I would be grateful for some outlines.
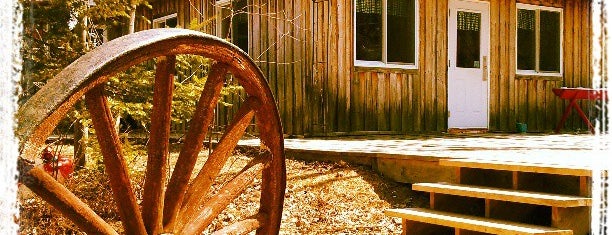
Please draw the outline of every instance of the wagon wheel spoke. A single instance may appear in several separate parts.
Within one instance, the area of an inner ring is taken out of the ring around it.
[[[224,185],[219,191],[219,192],[202,204],[195,204],[190,206],[194,207],[198,207],[199,210],[196,216],[181,216],[181,222],[182,228],[180,228],[178,234],[200,234],[212,221],[215,217],[223,211],[231,201],[237,197],[253,182],[256,175],[260,174],[269,162],[270,158],[269,152],[265,151],[255,158],[246,166],[231,180]],[[262,225],[258,223],[256,228],[252,229],[256,229]]]
[[[159,234],[162,224],[163,199],[166,177],[167,160],[169,152],[169,145],[173,83],[174,79],[173,75],[176,58],[175,56],[164,56],[157,59],[153,103],[151,118],[150,139],[148,145],[148,155],[143,196],[143,205],[148,205],[142,208],[142,215],[148,234]]]
[[[262,226],[268,218],[267,214],[263,213],[259,213],[244,220],[240,221],[225,227],[220,230],[214,232],[212,235],[236,234],[247,234],[252,231]]]
[[[19,181],[23,183],[35,193],[46,201],[50,203],[65,216],[69,218],[72,222],[85,232],[91,234],[117,234],[117,232],[88,206],[41,168],[32,166],[20,159],[19,160],[19,173],[20,171]]]
[[[91,114],[94,127],[104,161],[106,173],[107,173],[115,202],[124,228],[127,234],[146,234],[145,228],[132,186],[130,182],[126,164],[123,155],[119,137],[113,125],[113,120],[104,92],[104,87],[100,85],[91,89],[86,95],[86,102],[87,108]]]
[[[212,67],[203,90],[192,119],[189,124],[189,128],[186,134],[185,141],[181,150],[170,180],[165,194],[163,214],[163,226],[171,226],[176,217],[194,167],[196,163],[197,157],[203,146],[203,142],[206,136],[208,129],[213,117],[213,113],[217,103],[219,95],[223,85],[224,77],[227,72],[227,66],[221,63],[215,63]]]
[[[180,212],[180,217],[185,218],[190,218],[198,208],[193,206],[201,204],[201,200],[207,195],[211,186],[216,178],[241,137],[253,118],[257,103],[255,98],[248,98],[238,111],[233,121],[224,134],[214,150],[196,177],[191,184],[185,196],[185,200]],[[184,224],[185,220],[181,220],[182,224]]]

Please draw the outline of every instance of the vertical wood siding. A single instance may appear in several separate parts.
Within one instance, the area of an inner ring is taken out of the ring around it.
[[[349,132],[356,133],[373,131],[387,133],[397,133],[419,131],[422,124],[414,120],[418,119],[416,115],[418,106],[414,104],[419,102],[418,90],[413,89],[415,83],[419,78],[418,74],[414,71],[397,71],[391,72],[369,71],[356,71],[351,79],[350,94],[350,128]]]
[[[435,1],[419,1],[420,26],[419,70],[415,71],[383,69],[354,68],[350,76],[350,86],[344,86],[347,76],[337,72],[350,71],[340,69],[335,66],[352,66],[353,50],[352,11],[345,11],[352,6],[351,0],[339,5],[342,0],[317,1],[313,7],[318,16],[313,19],[313,37],[315,41],[315,76],[312,83],[319,89],[306,91],[314,93],[311,100],[317,111],[312,113],[318,119],[314,125],[318,127],[323,121],[323,128],[313,129],[313,133],[358,133],[364,131],[389,132],[414,132],[445,131],[447,119],[447,20],[448,4],[447,0]],[[567,103],[554,96],[552,88],[564,86],[571,87],[591,87],[590,52],[590,5],[588,1],[570,0],[518,0],[522,3],[563,8],[563,78],[547,79],[520,76],[516,76],[516,0],[491,0],[490,97],[490,130],[495,131],[514,131],[516,122],[527,122],[530,131],[549,132],[554,129]],[[566,124],[567,129],[586,128],[575,114]],[[593,102],[584,101],[581,105],[588,112],[593,112]],[[343,29],[350,33],[343,41],[338,29]],[[348,128],[340,125],[350,123]],[[343,23],[350,27],[338,25]]]
[[[139,14],[145,17],[146,19],[139,18],[136,26],[136,31],[149,29],[153,26],[151,24],[154,19],[172,14],[177,13],[178,25],[183,28],[188,28],[192,22],[194,23],[203,25],[203,27],[196,29],[208,33],[214,33],[215,26],[214,15],[214,6],[215,0],[157,0],[149,2],[152,8],[150,9],[143,6],[138,9]]]
[[[568,103],[558,98],[552,93],[552,89],[563,86],[572,87],[591,87],[590,42],[590,5],[589,1],[569,0],[544,0],[540,1],[526,0],[491,0],[491,66],[490,129],[496,131],[514,131],[516,121],[527,123],[529,131],[546,132],[551,132],[556,126],[561,117],[563,110]],[[515,46],[516,38],[516,3],[521,3],[553,7],[563,8],[563,59],[563,77],[559,79],[546,79],[516,75],[516,50]],[[587,128],[574,112],[565,125],[566,129],[585,129]],[[585,112],[593,112],[594,102],[580,101],[582,107]]]
[[[411,70],[353,67],[353,0],[330,0],[315,2],[313,7],[317,17],[313,19],[313,31],[315,58],[313,85],[316,89],[306,91],[312,93],[309,97],[316,111],[312,113],[318,122],[313,123],[312,134],[357,134],[373,132],[384,133],[402,133],[445,130],[447,113],[446,99],[447,37],[446,31],[447,17],[447,1],[420,1],[418,9],[420,17],[419,25],[419,70]],[[323,121],[323,126],[318,125]]]
[[[305,94],[307,78],[312,78],[312,43],[310,25],[312,21],[310,7],[311,1],[303,0],[248,0],[249,18],[249,54],[258,65],[268,80],[271,89],[276,99],[285,132],[292,135],[303,135],[309,120],[312,116],[304,114],[309,112]],[[151,3],[153,10],[142,10],[142,14],[152,21],[155,18],[171,14],[178,13],[178,22],[181,27],[186,28],[193,22],[204,26],[196,29],[207,33],[215,34],[215,0],[159,0]],[[230,123],[233,115],[245,98],[243,92],[223,96],[224,101],[234,105],[230,106],[218,106],[215,121],[217,126],[222,127]],[[141,20],[138,30],[148,29],[152,26]],[[232,82],[228,76],[228,83]]]
[[[419,29],[418,69],[410,70],[354,67],[353,0],[249,0],[249,25],[249,54],[258,64],[267,79],[277,102],[285,133],[291,135],[332,135],[341,134],[437,132],[447,130],[447,107],[447,42],[448,0],[419,0]],[[551,89],[557,87],[591,87],[590,2],[582,0],[490,0],[490,130],[495,131],[514,131],[516,122],[526,122],[530,131],[549,132],[553,130],[567,104],[554,96]],[[516,76],[516,3],[522,3],[563,8],[563,77],[555,79]],[[154,10],[150,15],[156,17],[178,12],[180,25],[185,25],[193,19],[203,22],[214,17],[213,0],[186,1],[157,1],[152,3]],[[229,118],[220,118],[219,124],[226,124],[239,105],[221,109],[218,114]],[[566,123],[567,129],[586,128],[575,114]],[[201,30],[214,34],[214,20]],[[593,109],[590,102],[580,102],[587,114]],[[238,94],[228,99],[236,103],[245,98]]]
[[[306,98],[306,91],[309,79],[312,78],[312,42],[309,22],[311,22],[311,12],[303,9],[309,9],[311,2],[306,0],[250,0],[248,3],[250,12],[249,17],[249,55],[257,63],[267,80],[270,88],[276,100],[285,134],[303,136],[313,116],[306,114],[311,111]],[[227,98],[234,106],[218,109],[218,125],[222,126],[227,125],[245,97],[242,93]]]
[[[275,97],[285,133],[292,135],[304,135],[306,126],[312,116],[307,115],[308,102],[306,98],[307,80],[312,77],[312,35],[310,30],[311,14],[308,10],[313,3],[308,0],[277,0],[259,1],[252,5],[258,9],[258,13],[251,16],[253,34],[250,39],[252,50],[248,53],[258,64],[267,78],[271,89]]]

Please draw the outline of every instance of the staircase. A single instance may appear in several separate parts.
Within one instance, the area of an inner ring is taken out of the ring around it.
[[[565,234],[588,235],[590,230],[590,212],[591,200],[590,195],[591,171],[583,167],[578,167],[529,163],[466,159],[440,159],[440,165],[456,167],[459,183],[421,183],[413,184],[413,190],[430,193],[430,209],[419,208],[391,209],[385,211],[385,215],[402,218],[402,234],[461,235],[494,234]]]

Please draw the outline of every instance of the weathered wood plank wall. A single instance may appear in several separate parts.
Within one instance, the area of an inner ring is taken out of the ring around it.
[[[566,10],[563,15],[568,17],[564,21],[564,65],[565,70],[563,86],[572,87],[592,87],[592,80],[593,72],[591,64],[592,55],[591,36],[592,29],[591,16],[591,5],[590,1],[573,1],[567,0],[564,4]],[[571,121],[565,126],[571,129],[580,128],[585,131],[586,127],[574,112]],[[582,107],[585,112],[590,113],[594,112],[594,102],[582,102]],[[557,108],[558,111],[568,103],[564,102],[561,107]]]
[[[419,70],[353,67],[353,4],[351,0],[330,0],[328,1],[317,1],[313,7],[318,16],[313,19],[313,34],[316,65],[312,85],[317,88],[306,92],[312,92],[310,101],[314,104],[316,110],[313,114],[317,120],[311,133],[333,135],[337,134],[388,133],[401,133],[444,130],[446,126],[446,58],[447,38],[446,40],[447,1],[420,1],[419,7],[420,23],[419,39],[420,43],[419,54]]]
[[[305,93],[305,83],[307,78],[311,77],[312,51],[306,48],[312,48],[311,33],[307,24],[310,20],[310,12],[302,9],[309,6],[310,1],[302,0],[252,0],[247,2],[249,10],[249,46],[248,53],[259,66],[266,78],[276,100],[285,133],[292,135],[304,135],[305,125],[312,116],[304,114],[309,111]],[[226,96],[228,102],[235,105],[228,107],[221,107],[218,111],[218,120],[217,125],[222,126],[229,124],[232,116],[245,98],[243,93]]]
[[[154,19],[172,14],[177,13],[178,25],[183,28],[189,28],[191,23],[199,24],[204,27],[196,29],[209,33],[214,33],[215,26],[215,22],[214,18],[215,10],[214,8],[215,0],[155,0],[148,3],[152,6],[151,10],[145,7],[139,7],[139,14],[145,17],[146,19],[139,18],[137,22],[136,30],[143,30],[151,28],[151,23]]]
[[[253,12],[250,16],[251,27],[249,41],[249,54],[257,63],[268,80],[269,85],[276,100],[285,133],[292,135],[304,135],[305,125],[312,116],[306,115],[308,111],[308,103],[306,99],[306,80],[312,77],[312,49],[312,36],[308,22],[312,22],[310,8],[311,1],[305,0],[253,0],[248,3],[250,4]]]
[[[309,8],[310,1],[302,0],[248,0],[249,13],[249,48],[248,53],[259,66],[261,70],[268,80],[269,85],[276,99],[285,132],[291,135],[304,135],[305,125],[312,116],[306,115],[308,108],[305,96],[305,80],[311,76],[312,52],[306,48],[312,48],[310,28],[307,24],[310,20],[310,11],[303,11],[304,7]],[[219,116],[231,117],[244,97],[234,97],[231,102],[237,104],[233,107],[219,110]],[[230,119],[221,119],[219,125],[226,125]]]
[[[247,4],[249,13],[249,46],[248,53],[256,62],[268,80],[271,89],[276,99],[285,132],[294,135],[304,135],[305,125],[312,116],[305,115],[308,107],[305,98],[305,84],[306,78],[311,77],[312,45],[310,26],[307,22],[311,22],[310,11],[303,9],[310,9],[311,2],[306,0],[249,0]],[[215,0],[172,0],[170,1],[157,1],[150,3],[154,8],[150,11],[143,10],[143,15],[152,21],[153,19],[174,13],[178,13],[178,24],[185,29],[192,23],[196,23],[203,27],[196,29],[207,33],[215,34],[216,27],[215,14]],[[230,106],[218,106],[215,125],[222,127],[230,123],[233,115],[245,98],[243,92],[223,96],[224,101],[234,105]],[[151,25],[140,20],[138,30],[150,29]]]
[[[567,103],[562,101],[551,92],[552,88],[564,86],[571,87],[591,87],[590,44],[590,5],[589,1],[571,0],[548,0],[544,1],[524,0],[492,0],[491,5],[491,67],[490,126],[491,130],[508,131],[514,130],[516,121],[527,123],[530,131],[549,132],[553,130],[560,119],[564,108]],[[521,3],[563,8],[563,77],[545,77],[523,76],[516,74],[515,44],[516,38],[516,3]],[[575,129],[580,128],[584,131],[586,127],[574,113],[566,124],[567,129]],[[584,110],[593,110],[592,102],[580,102]]]
[[[285,133],[291,135],[331,135],[377,133],[404,133],[445,131],[447,127],[447,40],[448,0],[430,1],[420,0],[418,9],[419,17],[419,33],[418,70],[354,67],[353,36],[353,0],[249,0],[249,54],[256,61],[267,78],[278,105]],[[552,94],[551,89],[555,87],[591,87],[590,44],[590,2],[581,0],[490,0],[491,7],[490,76],[490,130],[495,131],[513,131],[517,122],[526,122],[530,131],[552,131],[557,123],[566,104]],[[563,8],[563,78],[524,76],[516,75],[516,3],[523,3]],[[156,17],[177,9],[186,9],[190,16],[179,14],[179,25],[194,19],[203,22],[214,17],[213,0],[191,1],[161,1],[153,3]],[[566,124],[567,129],[586,128],[574,114]],[[220,110],[220,115],[231,114],[240,105]],[[214,33],[214,19],[203,31]],[[581,102],[585,110],[592,110],[589,102]],[[239,95],[230,99],[235,103],[244,98]],[[219,122],[227,123],[229,117]]]
[[[348,77],[335,72],[336,66],[352,67],[353,51],[341,49],[352,48],[352,18],[351,1],[318,1],[314,7],[319,16],[314,19],[313,30],[315,45],[316,70],[313,84],[322,88],[310,92],[321,92],[322,102],[315,93],[312,100],[320,109],[315,113],[325,128],[313,129],[313,133],[356,133],[372,131],[387,133],[406,132],[446,131],[447,109],[447,20],[448,4],[447,0],[435,1],[419,1],[420,27],[419,69],[415,71],[390,69],[353,68],[350,78],[350,86],[341,85]],[[491,0],[491,62],[490,129],[494,131],[514,131],[516,121],[527,123],[530,131],[552,131],[559,119],[566,104],[551,93],[553,87],[590,87],[590,7],[588,1],[572,0],[547,0],[543,1],[519,0],[520,3],[563,8],[563,78],[516,76],[516,0]],[[568,129],[586,128],[574,114],[567,124]],[[343,27],[350,33],[343,43],[337,33]],[[592,110],[592,102],[582,102],[584,110]],[[350,122],[349,129],[341,125]],[[350,26],[338,26],[342,22]],[[340,50],[329,50],[329,48],[340,48]],[[348,99],[348,107],[343,106]]]

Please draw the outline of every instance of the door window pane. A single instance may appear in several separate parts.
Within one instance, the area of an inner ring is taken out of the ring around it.
[[[480,13],[457,11],[457,47],[456,66],[464,68],[480,68],[480,35],[481,17]]]
[[[413,63],[415,62],[415,20],[414,9],[415,5],[414,0],[388,0],[387,11],[387,27],[388,33],[387,40],[388,48],[387,52],[388,56],[388,62]]]
[[[540,55],[539,63],[540,71],[549,72],[560,72],[560,12],[546,11],[541,10],[540,13],[540,44],[539,57]]]
[[[517,68],[520,70],[535,70],[535,37],[536,35],[535,30],[535,26],[536,22],[535,15],[536,15],[534,10],[519,9],[517,17]]]
[[[378,0],[356,0],[356,56],[357,60],[374,61],[382,61],[382,1]]]

